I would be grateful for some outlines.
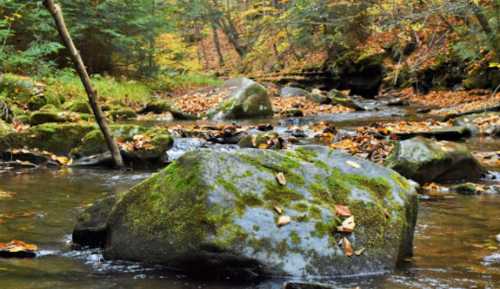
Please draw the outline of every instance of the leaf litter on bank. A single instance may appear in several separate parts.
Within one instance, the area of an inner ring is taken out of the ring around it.
[[[0,243],[0,257],[5,258],[32,258],[36,257],[36,253],[38,250],[38,246],[33,244],[26,243],[22,241],[17,240],[13,240],[8,243]]]

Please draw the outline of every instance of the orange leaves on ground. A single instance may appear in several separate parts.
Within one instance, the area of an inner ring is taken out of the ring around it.
[[[354,251],[351,243],[345,236],[342,240],[342,245],[344,252],[345,255],[349,257],[353,256]]]
[[[297,96],[295,97],[272,97],[273,108],[277,111],[278,115],[284,114],[288,111],[295,109],[299,109],[303,112],[304,116],[307,116],[321,114],[332,114],[346,112],[351,112],[354,110],[340,105],[332,105],[328,104],[322,105],[315,102],[307,99],[306,97]]]
[[[354,216],[350,216],[342,222],[342,225],[337,227],[337,231],[339,232],[346,233],[352,233],[354,230],[356,226],[355,219],[354,221]]]

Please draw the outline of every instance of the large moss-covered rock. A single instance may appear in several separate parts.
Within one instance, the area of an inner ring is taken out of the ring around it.
[[[42,109],[42,110],[34,112],[30,115],[29,123],[34,126],[46,123],[59,123],[74,122],[80,120],[80,116],[78,114],[69,112],[63,112],[51,109]]]
[[[394,171],[325,147],[308,146],[288,151],[246,149],[229,152],[210,150],[200,150],[189,152],[163,170],[119,197],[107,220],[104,256],[109,259],[121,259],[173,266],[189,273],[241,273],[246,276],[289,275],[300,277],[347,275],[380,272],[393,269],[397,261],[411,254],[413,234],[417,210],[417,203],[414,186]],[[357,226],[352,234],[335,233],[335,229],[342,222],[336,215],[335,205],[348,205],[356,219]],[[338,244],[346,236],[356,250],[364,248],[364,253],[359,256],[348,257]],[[283,226],[277,226],[278,212],[281,207],[283,215],[291,217],[291,222]],[[283,185],[277,182],[276,174],[282,172],[288,181]],[[80,232],[85,227],[78,226]]]
[[[42,95],[45,87],[45,85],[41,83],[34,81],[32,78],[11,74],[0,74],[0,92],[6,95],[10,99],[17,101],[17,102],[28,103],[33,96]]]
[[[56,154],[65,155],[69,153],[71,149],[80,144],[82,137],[86,135],[89,131],[93,130],[95,126],[79,123],[70,124],[46,123],[45,124],[34,126],[22,132],[14,132],[6,135],[0,138],[0,151],[22,148],[26,147],[32,149],[36,149],[48,151]]]
[[[474,180],[480,178],[485,171],[473,156],[465,145],[447,141],[443,141],[439,142],[421,137],[416,137],[411,139],[399,142],[386,160],[386,166],[395,170],[404,176],[420,183],[433,182],[431,181],[444,182],[462,180]]]
[[[79,113],[90,114],[92,113],[92,111],[89,104],[87,100],[82,100],[79,99],[75,100],[69,101],[65,103],[64,102],[63,109],[67,111]]]
[[[209,116],[214,119],[240,119],[262,117],[268,117],[273,115],[272,103],[265,87],[247,78],[240,78],[227,81],[224,85],[224,87],[229,93],[227,97],[213,110],[208,113]]]
[[[164,114],[170,112],[175,119],[182,120],[194,120],[198,119],[198,117],[182,111],[174,104],[170,101],[162,99],[158,99],[146,104],[138,113],[143,114],[153,113],[154,114]]]
[[[120,143],[130,145],[124,145],[122,152],[124,158],[126,162],[135,167],[148,167],[151,165],[164,165],[166,158],[165,152],[171,148],[173,144],[173,140],[167,129],[146,127],[135,125],[111,125],[112,136]],[[88,133],[82,138],[81,144],[74,148],[71,152],[71,156],[76,159],[80,159],[108,152],[108,148],[100,129],[96,128]],[[80,165],[99,165],[106,162],[112,156],[109,155],[97,162],[88,162],[88,160],[83,161]]]

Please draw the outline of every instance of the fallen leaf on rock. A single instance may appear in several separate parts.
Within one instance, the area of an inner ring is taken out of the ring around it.
[[[283,215],[278,218],[278,222],[277,223],[278,227],[284,226],[290,223],[291,222],[291,218],[289,216]]]
[[[357,250],[353,253],[357,256],[360,256],[364,253],[366,249],[364,248],[362,248]]]
[[[348,160],[347,162],[346,160],[346,164],[354,168],[360,168],[361,166],[361,165],[353,161]]]
[[[338,232],[351,233],[353,232],[356,225],[354,220],[354,216],[351,216],[342,222],[342,225],[337,227],[337,230]]]
[[[33,244],[29,244],[18,240],[14,240],[8,243],[0,243],[0,257],[8,258],[12,257],[17,258],[32,258],[36,256],[36,252],[39,248]]]
[[[350,210],[347,206],[341,205],[335,205],[336,215],[342,217],[348,217],[352,216],[352,214]]]
[[[0,190],[0,199],[8,199],[12,198],[15,194],[15,193],[8,192]]]
[[[344,252],[345,255],[349,257],[353,256],[353,249],[351,243],[348,239],[344,237],[342,240],[342,244]]]
[[[280,173],[277,174],[276,177],[277,180],[280,185],[285,186],[287,182],[284,174],[280,172]]]

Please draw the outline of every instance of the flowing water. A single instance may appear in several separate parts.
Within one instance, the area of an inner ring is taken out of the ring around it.
[[[193,281],[183,276],[158,268],[145,268],[136,264],[104,261],[98,251],[73,251],[70,246],[70,235],[79,211],[85,206],[106,194],[125,190],[149,176],[152,172],[126,172],[120,173],[102,170],[67,169],[60,171],[42,171],[26,174],[0,174],[0,201],[0,242],[16,239],[37,244],[42,250],[40,256],[34,259],[0,259],[0,289],[68,288],[97,289],[106,288],[183,289],[242,289],[246,288],[279,289],[284,280],[274,280],[258,284],[239,284],[236,279],[221,283]],[[331,280],[339,288],[386,288],[390,289],[405,288],[500,288],[500,243],[495,242],[495,235],[500,233],[500,195],[464,196],[449,194],[437,201],[421,201],[415,243],[415,255],[393,274],[352,280]],[[475,150],[500,150],[499,141],[486,141],[472,140],[468,145]]]

